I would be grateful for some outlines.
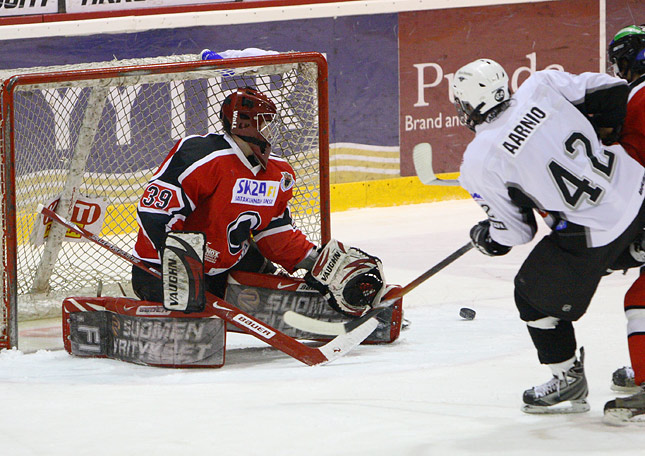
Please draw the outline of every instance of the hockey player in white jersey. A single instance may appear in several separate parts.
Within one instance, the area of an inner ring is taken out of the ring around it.
[[[456,108],[463,122],[476,134],[466,149],[460,171],[460,183],[489,216],[471,229],[470,235],[474,246],[487,255],[504,255],[514,246],[532,241],[537,231],[536,213],[543,217],[552,232],[537,243],[515,276],[515,303],[537,350],[539,361],[551,368],[553,376],[547,383],[525,390],[523,411],[530,413],[568,413],[589,411],[587,401],[588,389],[584,371],[584,351],[577,357],[573,323],[585,313],[601,278],[612,265],[623,260],[645,224],[644,192],[645,170],[618,145],[605,146],[600,138],[611,145],[623,122],[628,88],[624,81],[604,74],[588,73],[577,75],[552,70],[538,71],[526,80],[513,95],[509,92],[507,75],[499,63],[480,58],[455,72],[453,83]]]

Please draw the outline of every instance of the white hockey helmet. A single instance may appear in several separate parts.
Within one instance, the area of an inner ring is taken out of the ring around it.
[[[487,120],[492,112],[500,112],[492,110],[510,99],[510,92],[508,86],[509,79],[503,67],[498,63],[489,59],[478,59],[462,67],[455,73],[453,81],[453,92],[455,100],[455,106],[460,118],[473,132],[476,125],[480,124]]]

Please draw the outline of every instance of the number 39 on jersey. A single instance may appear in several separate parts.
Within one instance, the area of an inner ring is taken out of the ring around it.
[[[168,212],[184,206],[180,198],[178,197],[179,189],[161,181],[156,180],[155,182],[148,185],[145,190],[139,205],[140,209],[145,209],[153,211],[159,211]]]

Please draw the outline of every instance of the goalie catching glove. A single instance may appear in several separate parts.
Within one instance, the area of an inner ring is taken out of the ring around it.
[[[351,247],[347,248],[341,243],[332,239],[320,250],[319,255],[310,271],[304,277],[306,282],[325,296],[330,306],[337,311],[347,316],[358,317],[362,315],[368,310],[378,304],[385,290],[383,269],[381,261],[376,257],[367,254],[359,249]]]

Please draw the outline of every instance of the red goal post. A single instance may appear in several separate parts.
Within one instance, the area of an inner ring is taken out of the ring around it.
[[[0,348],[18,346],[18,320],[60,316],[62,299],[73,294],[99,294],[119,296],[129,285],[131,265],[37,215],[38,204],[55,208],[56,212],[130,252],[136,236],[136,205],[144,186],[176,141],[185,136],[223,130],[218,115],[224,97],[239,86],[253,86],[268,94],[276,103],[282,124],[272,150],[290,161],[297,178],[291,209],[295,224],[316,244],[330,239],[328,106],[327,65],[322,54],[296,52],[202,62],[197,54],[41,68],[0,70],[0,131],[2,208],[0,212],[2,255],[0,319]]]

